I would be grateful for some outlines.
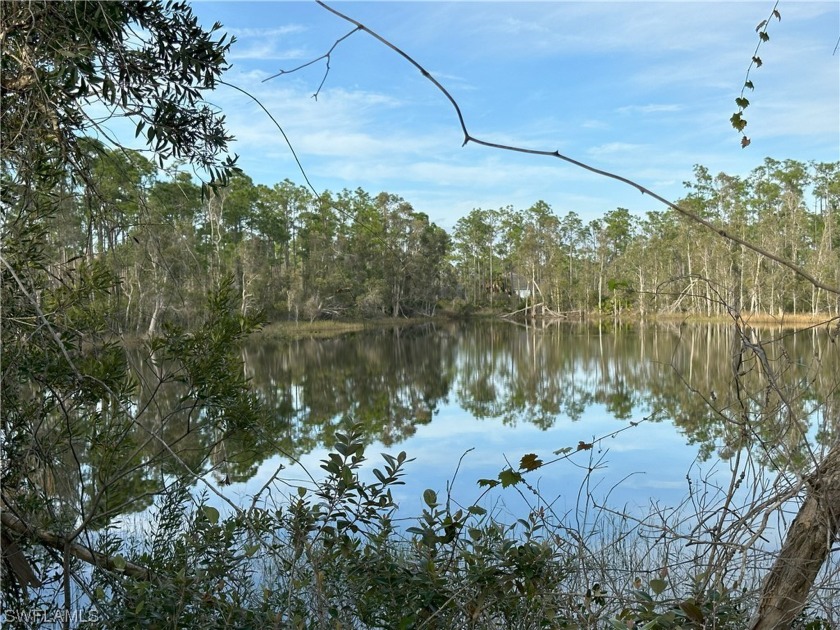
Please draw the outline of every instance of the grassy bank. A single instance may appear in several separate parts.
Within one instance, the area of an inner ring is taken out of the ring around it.
[[[444,312],[434,317],[388,318],[347,320],[285,321],[273,322],[262,328],[259,334],[262,338],[286,341],[300,339],[322,339],[340,336],[346,334],[397,326],[401,327],[418,325],[433,322],[444,322],[459,318],[456,314]],[[777,316],[764,313],[752,313],[744,312],[741,317],[750,326],[800,328],[820,325],[833,320],[833,316],[826,314],[784,314]],[[650,322],[704,324],[724,324],[733,322],[731,317],[682,313],[680,314],[657,314],[649,315],[643,320],[636,314],[623,314],[619,319],[623,322]],[[502,312],[485,309],[470,314],[468,319],[494,319],[503,316]],[[592,313],[582,321],[612,320],[612,317],[600,316]],[[578,320],[559,320],[563,321],[580,321]],[[553,321],[550,317],[546,321]]]
[[[369,320],[317,320],[312,322],[306,321],[286,321],[274,322],[263,327],[259,334],[264,338],[284,341],[311,338],[317,339],[334,337],[350,333],[400,326],[400,327],[417,325],[437,321],[444,321],[446,318],[416,318],[384,318]]]
[[[745,323],[752,326],[790,328],[802,328],[824,324],[837,318],[827,313],[809,314],[796,314],[784,313],[780,315],[775,315],[764,313],[741,312],[741,317]],[[729,316],[710,316],[682,313],[684,314],[657,314],[649,317],[649,321],[689,323],[707,323],[711,324],[724,323],[731,323],[733,319]]]

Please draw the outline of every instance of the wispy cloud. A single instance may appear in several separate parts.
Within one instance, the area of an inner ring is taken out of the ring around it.
[[[271,42],[258,42],[246,47],[238,47],[234,46],[230,55],[231,60],[244,60],[248,59],[269,60],[301,60],[307,58],[308,52],[301,48],[286,48],[278,47],[277,43]]]
[[[589,155],[597,157],[611,156],[617,154],[637,153],[649,150],[645,145],[620,142],[610,142],[589,148],[586,152]]]
[[[602,120],[598,119],[588,119],[581,123],[580,127],[587,129],[609,129],[609,124]]]
[[[275,37],[305,32],[308,30],[306,26],[299,24],[290,24],[278,27],[268,27],[264,28],[254,27],[236,27],[225,29],[230,33],[236,37],[245,39],[264,38]]]
[[[620,114],[633,114],[638,113],[642,114],[659,113],[665,113],[682,111],[685,107],[681,104],[669,103],[663,103],[661,104],[633,105],[623,106],[616,109],[615,111]]]
[[[227,30],[238,40],[232,45],[230,59],[235,60],[298,60],[303,59],[311,53],[302,47],[292,42],[301,39],[297,37],[291,37],[307,33],[308,28],[300,24],[290,24],[277,27],[234,27]]]

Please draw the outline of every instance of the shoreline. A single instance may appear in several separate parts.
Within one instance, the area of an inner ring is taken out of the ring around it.
[[[465,318],[447,312],[431,317],[392,318],[304,321],[277,321],[267,324],[253,334],[267,340],[278,341],[290,341],[302,339],[324,339],[337,337],[348,334],[392,327],[408,327],[432,323],[449,323],[459,321],[473,321],[495,319],[503,321],[512,321],[501,316],[505,313],[482,311]],[[741,313],[742,321],[751,327],[772,328],[805,328],[820,327],[839,320],[840,316],[825,314],[785,314],[778,316],[762,313]],[[712,324],[732,324],[732,318],[727,316],[710,316],[685,313],[680,315],[672,314],[649,315],[643,318],[636,314],[619,317],[619,323]],[[615,321],[612,317],[589,314],[581,320],[568,320],[546,317],[530,320],[546,324],[559,323],[607,323]]]

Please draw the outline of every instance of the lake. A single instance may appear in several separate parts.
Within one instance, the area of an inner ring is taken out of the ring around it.
[[[822,330],[760,329],[736,338],[733,325],[640,325],[556,324],[537,327],[502,321],[478,321],[376,329],[331,339],[276,343],[253,338],[242,351],[246,373],[270,412],[266,427],[218,443],[211,458],[218,489],[245,502],[268,482],[284,495],[322,473],[319,467],[338,429],[360,422],[368,445],[366,475],[382,463],[380,453],[408,452],[407,482],[393,493],[405,518],[421,512],[423,489],[430,488],[464,506],[477,500],[500,516],[516,516],[526,510],[548,506],[560,515],[574,510],[585,493],[626,510],[647,510],[650,504],[675,505],[684,499],[692,482],[728,479],[731,457],[748,450],[759,468],[778,469],[808,465],[808,445],[816,449],[836,428],[824,425],[827,407],[837,409],[836,376],[839,372],[832,338]],[[521,458],[531,452],[545,462],[562,458],[525,476],[528,484],[485,493],[478,479],[495,479],[508,465],[518,469]],[[762,370],[772,368],[781,394],[768,390]],[[736,349],[746,343],[753,346],[735,366]],[[734,387],[733,369],[741,374],[741,386]]]

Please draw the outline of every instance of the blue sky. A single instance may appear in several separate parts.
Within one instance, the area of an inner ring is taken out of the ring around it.
[[[781,21],[770,23],[770,40],[760,48],[763,66],[751,73],[755,88],[745,115],[752,145],[744,150],[729,122],[758,38],[754,27],[771,13],[773,2],[536,2],[405,2],[335,2],[334,7],[369,27],[413,56],[449,90],[461,107],[471,134],[485,140],[559,152],[633,179],[669,198],[678,198],[696,163],[713,171],[745,175],[765,158],[831,161],[840,159],[840,52],[834,52],[840,37],[840,5],[836,2],[780,2]],[[663,208],[632,189],[554,159],[519,155],[473,145],[464,146],[455,112],[439,91],[403,59],[362,31],[341,43],[332,55],[330,72],[317,100],[312,97],[324,75],[325,62],[263,82],[279,70],[289,70],[322,55],[353,26],[312,2],[195,2],[194,11],[207,25],[219,20],[236,39],[227,80],[257,96],[283,127],[316,189],[338,191],[344,188],[398,194],[447,229],[473,208],[525,207],[543,199],[559,214],[576,211],[587,221],[621,205],[638,214]],[[287,146],[269,118],[248,98],[223,86],[209,98],[226,113],[242,168],[259,183],[271,185],[286,178],[304,183]]]

